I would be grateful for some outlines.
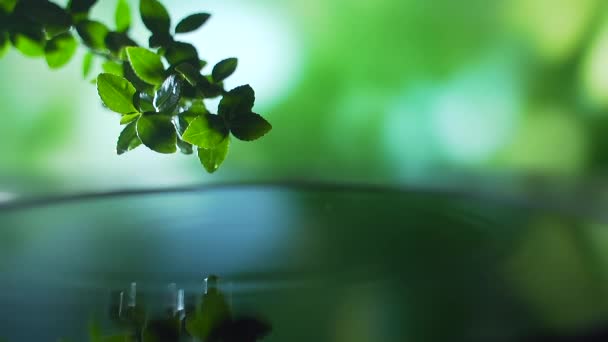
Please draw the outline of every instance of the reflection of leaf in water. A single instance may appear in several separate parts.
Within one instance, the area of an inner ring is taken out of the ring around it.
[[[205,341],[215,327],[219,326],[223,322],[231,318],[231,313],[224,295],[216,289],[212,288],[205,294],[196,309],[194,316],[187,319],[186,324],[186,328],[190,335]]]
[[[239,317],[239,318],[227,320],[214,328],[207,341],[210,342],[254,342],[263,338],[269,334],[272,329],[270,324],[254,317]]]

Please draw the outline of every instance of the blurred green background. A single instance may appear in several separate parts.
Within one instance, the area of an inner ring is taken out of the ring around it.
[[[115,115],[102,108],[94,86],[81,77],[83,49],[66,68],[50,72],[43,59],[28,59],[12,49],[0,63],[0,202],[21,196],[135,188],[166,187],[225,181],[296,179],[331,180],[396,184],[428,184],[454,178],[505,180],[513,177],[532,176],[565,182],[605,178],[608,173],[608,3],[604,0],[243,0],[203,1],[165,0],[174,22],[188,14],[207,10],[213,16],[204,29],[183,38],[197,46],[202,57],[211,65],[228,56],[239,57],[239,69],[227,82],[228,89],[249,82],[257,92],[256,109],[275,126],[271,133],[255,143],[234,142],[226,162],[215,175],[208,175],[193,156],[155,154],[142,147],[118,157],[114,146],[121,128]],[[186,208],[176,199],[157,198],[158,203],[133,213],[140,200],[124,206],[73,210],[76,223],[68,224],[73,217],[51,208],[48,216],[7,216],[3,250],[9,255],[32,251],[34,263],[39,263],[35,229],[50,222],[73,229],[90,226],[95,235],[83,229],[82,236],[101,238],[109,229],[141,220],[140,227],[155,226],[148,244],[164,245],[180,236],[164,234],[162,229],[176,228],[177,208],[201,220],[184,223],[185,237],[196,237],[200,227],[222,227],[218,241],[256,246],[242,256],[243,246],[228,249],[210,245],[204,252],[211,256],[232,255],[242,268],[255,266],[262,251],[294,250],[283,235],[272,235],[302,226],[302,255],[319,258],[320,264],[340,256],[356,265],[369,256],[360,252],[366,246],[390,274],[407,260],[417,279],[425,280],[436,271],[414,253],[445,260],[445,270],[493,271],[502,277],[486,280],[525,303],[529,314],[543,326],[569,328],[604,321],[608,315],[606,225],[552,215],[483,207],[465,212],[453,221],[447,214],[460,211],[431,202],[411,201],[431,213],[407,217],[413,209],[399,202],[385,205],[374,197],[365,202],[347,193],[338,199],[273,197],[264,201],[263,192],[237,202],[225,200],[214,207],[201,200]],[[352,327],[365,330],[380,295],[407,309],[408,292],[380,284],[380,288],[355,288],[335,296],[344,328],[336,341],[370,341]],[[478,293],[479,279],[463,276],[452,281],[462,287],[433,289],[424,283],[410,293],[428,293],[428,297],[418,297],[416,311],[434,297],[438,307],[444,304],[437,293],[458,298],[440,317],[468,317],[458,310],[479,304],[501,308],[499,299],[493,302]],[[115,1],[102,0],[94,8],[92,15],[111,25]],[[91,248],[97,242],[70,243],[76,234],[72,232],[55,244],[47,242],[48,233],[40,243],[62,250],[65,246]],[[240,219],[231,211],[235,202],[252,213],[231,227],[220,220]],[[484,250],[495,246],[509,243],[500,260],[485,260]],[[138,18],[134,36],[141,43],[148,36]],[[392,255],[373,237],[395,243]],[[285,297],[309,305],[309,296],[294,296]],[[91,260],[107,255],[92,248]],[[490,218],[476,222],[477,210]],[[580,207],[595,203],[586,196]],[[467,264],[473,259],[494,263]],[[406,241],[418,249],[402,248]],[[420,229],[406,235],[408,226]],[[315,241],[323,244],[315,255]],[[369,229],[384,229],[385,236]],[[257,238],[241,232],[261,233]],[[218,216],[218,223],[204,221]]]
[[[183,38],[199,47],[201,56],[212,64],[231,55],[240,59],[238,72],[226,83],[228,88],[249,82],[257,92],[256,110],[273,122],[273,132],[255,144],[235,143],[223,168],[212,177],[206,174],[195,157],[158,155],[142,148],[119,157],[115,153],[115,142],[121,129],[115,116],[102,108],[93,85],[81,77],[83,50],[64,69],[50,72],[43,59],[29,59],[13,49],[0,62],[0,100],[3,123],[0,127],[0,190],[5,198],[26,193],[69,192],[180,185],[213,181],[292,178],[395,182],[415,182],[445,175],[505,176],[531,174],[564,179],[602,176],[606,172],[608,133],[608,12],[604,0],[503,0],[499,1],[341,0],[227,0],[219,1],[172,1],[167,4],[174,22],[193,11],[208,11],[214,16],[205,28]],[[112,25],[115,2],[110,0],[98,2],[91,15]],[[135,11],[136,25],[135,37],[141,42],[147,35]]]

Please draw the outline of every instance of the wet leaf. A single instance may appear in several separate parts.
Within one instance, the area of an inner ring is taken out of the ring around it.
[[[85,45],[95,50],[105,50],[106,48],[105,39],[110,31],[105,25],[99,22],[90,20],[83,20],[76,25],[76,29],[79,35],[82,39]]]
[[[118,0],[115,12],[115,23],[117,32],[126,32],[130,29],[131,23],[131,13],[129,3],[125,0]]]
[[[181,20],[176,27],[175,30],[176,33],[185,33],[194,31],[201,27],[210,18],[210,14],[206,13],[196,13],[198,14],[193,14]]]
[[[187,328],[191,334],[205,340],[205,337],[208,336],[213,328],[229,315],[229,310],[223,308],[218,304],[214,305],[210,304],[204,304],[206,305],[205,309],[190,322],[190,328]],[[208,149],[198,148],[198,156],[201,163],[208,173],[214,173],[221,165],[225,159],[229,149],[230,137],[226,136],[224,140],[213,149]]]
[[[206,114],[198,117],[190,123],[182,137],[183,140],[191,144],[202,148],[209,149],[213,148],[222,142],[228,134],[228,131],[221,117],[210,114]]]
[[[239,116],[230,122],[230,130],[233,135],[237,138],[244,141],[252,141],[257,139],[263,136],[269,132],[273,128],[264,118],[259,115],[254,113],[250,113],[250,114]]]
[[[156,92],[153,103],[156,110],[158,112],[169,114],[173,113],[177,107],[179,103],[181,92],[181,82],[178,76],[174,75],[171,75],[163,82],[161,86]]]
[[[133,102],[135,107],[138,108],[140,113],[145,112],[152,112],[156,111],[156,110],[153,104],[154,97],[145,92],[139,92],[134,95]]]
[[[255,95],[253,90],[249,85],[245,85],[233,89],[226,94],[224,96],[220,102],[218,109],[218,114],[226,118],[230,122],[235,118],[242,115],[250,114],[254,105],[255,99]]]
[[[137,122],[133,121],[128,124],[123,130],[120,135],[117,144],[117,154],[120,155],[132,150],[141,145],[141,141],[137,135],[136,126]],[[139,114],[135,114],[136,117]]]
[[[55,37],[49,41],[47,43],[45,47],[45,58],[49,67],[53,69],[60,68],[69,62],[75,53],[77,48],[77,42],[71,33],[66,32]]]
[[[138,47],[127,47],[126,50],[129,61],[136,75],[142,80],[152,85],[161,84],[164,80],[164,67],[161,60],[161,57],[154,53],[144,48]]]
[[[97,85],[98,93],[104,104],[112,111],[123,114],[129,114],[137,112],[137,110],[133,104],[133,97],[136,92],[136,90],[128,80],[122,77],[107,73],[101,73],[97,79]]]
[[[235,58],[229,58],[224,60],[223,60],[216,64],[213,69],[212,74],[213,80],[218,83],[224,80],[234,73],[236,69],[239,61]]]
[[[177,135],[170,116],[150,112],[143,114],[137,121],[137,133],[143,144],[152,150],[159,153],[168,154],[175,153],[177,149],[176,146]]]
[[[156,0],[140,0],[140,14],[145,26],[154,34],[165,34],[169,33],[170,27],[170,18],[168,13],[164,6],[160,2]]]

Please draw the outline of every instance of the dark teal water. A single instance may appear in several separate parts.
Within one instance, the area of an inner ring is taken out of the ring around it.
[[[489,197],[394,189],[370,188],[249,186],[198,190],[91,197],[0,207],[0,341],[56,341],[62,337],[74,341],[88,341],[88,327],[94,319],[106,333],[122,331],[111,321],[108,312],[113,291],[125,290],[135,281],[151,316],[161,314],[169,282],[184,290],[188,299],[195,301],[203,292],[203,278],[212,273],[222,278],[222,289],[233,312],[261,317],[272,324],[272,332],[264,341],[366,342],[371,341],[519,341],[527,337],[548,334],[577,335],[602,326],[608,318],[608,232],[602,223],[564,211]]]

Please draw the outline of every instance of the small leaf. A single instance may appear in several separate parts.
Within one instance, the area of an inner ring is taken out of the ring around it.
[[[93,61],[94,59],[94,55],[90,52],[88,52],[84,55],[82,69],[83,73],[83,77],[85,78],[89,75],[92,68]]]
[[[137,135],[136,126],[136,122],[131,122],[124,128],[119,137],[117,144],[117,154],[120,155],[124,153],[134,149],[140,145],[141,145],[141,141]]]
[[[164,56],[171,66],[176,66],[182,63],[188,63],[196,65],[199,61],[198,53],[196,49],[193,45],[187,43],[179,42],[175,42],[169,46],[165,52]]]
[[[137,121],[137,133],[142,143],[152,150],[159,153],[168,154],[176,152],[176,145],[177,135],[170,116],[158,114],[153,112],[143,113]]]
[[[170,29],[170,18],[168,13],[164,6],[160,2],[156,0],[140,0],[140,12],[142,20],[147,28],[154,34],[168,34]]]
[[[105,39],[109,32],[109,29],[103,24],[99,22],[95,21],[87,20],[83,20],[76,25],[76,29],[78,33],[82,39],[85,45],[95,50],[102,50],[106,49]]]
[[[98,1],[96,0],[70,0],[68,7],[69,11],[73,13],[84,13],[89,12],[89,11],[93,5]]]
[[[130,29],[131,23],[131,13],[129,3],[125,0],[118,0],[115,12],[115,23],[117,32],[126,32]]]
[[[201,163],[209,173],[214,173],[221,165],[225,159],[229,150],[230,140],[229,136],[226,136],[224,140],[212,149],[198,148],[198,156]],[[216,326],[223,318],[223,313],[218,314],[217,320],[213,317],[206,318],[204,313],[201,313],[190,325],[188,331],[194,336],[208,336],[214,326]]]
[[[224,140],[228,133],[228,132],[222,119],[216,115],[207,114],[198,117],[190,123],[182,137],[183,140],[191,144],[199,147],[208,149],[213,148]]]
[[[30,36],[23,34],[19,33],[15,33],[10,35],[13,46],[17,49],[24,55],[30,57],[38,57],[44,55],[44,48],[45,44],[43,40],[38,40]]]
[[[198,14],[193,14],[181,20],[176,27],[175,30],[176,33],[185,33],[194,31],[201,27],[210,18],[210,14],[206,13],[196,13]]]
[[[202,69],[207,65],[207,61],[204,60],[200,60],[199,63],[199,68]]]
[[[8,37],[8,34],[9,33],[0,31],[0,58],[4,56],[9,49],[10,47],[10,45]]]
[[[212,74],[213,80],[218,83],[224,80],[234,73],[236,69],[239,61],[235,58],[229,58],[224,60],[223,60],[216,64],[213,69]]]
[[[134,113],[132,114],[127,114],[121,117],[120,124],[123,125],[128,124],[138,119],[141,114],[139,113]]]
[[[249,85],[245,85],[233,89],[226,94],[224,96],[220,102],[218,109],[218,114],[224,117],[229,121],[233,120],[236,117],[242,115],[250,114],[254,105],[255,99],[255,95],[253,90]]]
[[[252,141],[257,139],[261,137],[270,131],[272,127],[264,118],[259,115],[254,113],[251,113],[247,115],[239,116],[233,120],[230,124],[230,130],[233,135],[237,138],[244,141]]]
[[[118,76],[123,76],[123,67],[121,63],[113,62],[115,61],[108,60],[102,64],[102,70],[106,73],[112,74]]]
[[[115,112],[123,114],[129,114],[137,112],[137,110],[133,104],[133,97],[136,91],[132,84],[126,79],[122,77],[106,73],[101,73],[97,79],[97,85],[98,93],[104,104],[110,109]]]
[[[157,112],[159,112],[167,114],[171,114],[177,107],[179,103],[181,92],[181,82],[176,75],[171,75],[165,80],[161,86],[157,91],[155,95],[153,104]]]
[[[183,63],[179,65],[178,65],[175,70],[181,74],[192,86],[196,86],[201,77],[199,70],[188,63]]]
[[[161,57],[154,53],[144,48],[138,47],[127,47],[126,50],[129,61],[136,75],[142,80],[152,85],[161,84],[164,80],[164,67],[161,60]]]
[[[47,43],[45,47],[45,55],[46,61],[49,67],[53,69],[59,68],[68,63],[73,56],[76,51],[77,47],[77,42],[70,32],[66,32],[55,37],[49,41]]]

